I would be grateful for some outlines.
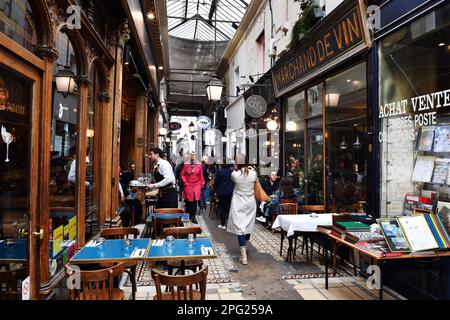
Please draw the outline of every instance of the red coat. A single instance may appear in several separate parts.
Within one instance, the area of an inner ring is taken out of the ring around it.
[[[192,201],[196,201],[200,200],[201,191],[205,184],[202,167],[201,164],[194,164],[192,169],[190,164],[185,164],[181,173],[181,177],[183,184],[183,195],[184,199],[190,202]]]

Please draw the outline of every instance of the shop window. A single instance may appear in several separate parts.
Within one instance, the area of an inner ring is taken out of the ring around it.
[[[420,210],[430,210],[437,212],[444,207],[450,207],[450,180],[449,173],[450,151],[450,29],[448,22],[450,11],[450,4],[446,4],[414,21],[381,41],[379,48],[379,130],[378,138],[380,142],[380,183],[381,187],[380,198],[381,216],[409,215]]]
[[[0,32],[1,32],[18,43],[22,46],[32,52],[33,47],[36,43],[36,33],[35,26],[32,19],[32,12],[28,1],[20,0],[22,1],[0,0]]]
[[[78,180],[76,163],[78,159],[77,152],[77,130],[78,126],[77,107],[77,89],[71,94],[65,96],[57,92],[56,82],[53,81],[53,100],[51,134],[50,187],[50,215],[49,219],[50,245],[50,276],[52,276],[67,263],[69,258],[73,255],[77,245],[77,234],[76,195],[75,191]],[[59,56],[54,65],[53,75],[57,73],[59,69],[67,67],[76,75],[77,71],[74,51],[70,40],[66,34],[62,32],[58,34],[57,45]]]
[[[333,212],[357,212],[365,210],[364,205],[366,201],[367,187],[367,145],[366,141],[367,125],[366,86],[366,64],[362,63],[326,80],[326,91],[325,95],[326,111],[326,147],[327,207]]]
[[[300,188],[302,195],[304,191],[305,163],[304,154],[305,156],[305,143],[304,139],[305,131],[305,94],[303,90],[302,92],[286,99],[285,104],[286,108],[285,119],[285,154],[287,155],[285,169],[286,174],[294,177],[296,187]]]
[[[21,277],[16,280],[23,280],[28,272],[28,241],[30,214],[29,202],[30,198],[29,185],[30,154],[32,146],[30,146],[31,125],[30,121],[32,110],[33,86],[32,81],[22,76],[15,71],[0,63],[0,129],[1,133],[0,154],[0,271],[17,269]],[[7,298],[10,288],[0,288]],[[21,299],[11,292],[11,297]]]
[[[307,204],[324,204],[323,166],[323,140],[322,97],[323,85],[320,84],[307,89],[307,115],[308,117],[306,126],[307,134],[307,167],[305,195]]]

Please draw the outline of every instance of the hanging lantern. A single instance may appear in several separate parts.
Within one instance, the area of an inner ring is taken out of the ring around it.
[[[223,88],[224,87],[222,83],[219,78],[215,75],[213,75],[206,88],[207,96],[209,101],[218,101],[221,99]]]
[[[162,127],[159,129],[159,135],[164,136],[167,134],[168,130],[166,128]]]
[[[327,90],[326,98],[327,106],[332,107],[337,107],[339,103],[340,94],[339,90],[335,87],[334,86],[330,86]]]
[[[60,93],[65,97],[66,97],[71,94],[73,94],[75,87],[75,76],[68,66],[64,66],[64,69],[60,69],[54,77],[56,82],[56,85],[58,93]]]
[[[277,129],[278,128],[278,124],[275,120],[272,120],[268,121],[267,125],[267,129],[271,131],[273,131]]]
[[[191,133],[195,132],[195,126],[193,122],[191,120],[191,123],[189,125],[189,132]]]
[[[289,131],[295,131],[297,130],[297,126],[295,121],[288,121],[286,125],[286,130]]]
[[[226,137],[222,137],[221,140],[221,142],[225,143],[226,141],[227,143],[227,138]]]

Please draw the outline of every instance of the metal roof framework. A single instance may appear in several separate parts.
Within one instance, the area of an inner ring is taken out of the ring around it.
[[[228,43],[233,37],[247,9],[249,0],[166,0],[169,47],[170,70],[167,79],[169,98],[169,110],[170,108],[170,100],[178,100],[185,96],[184,103],[177,102],[174,106],[179,110],[184,105],[189,108],[195,105],[208,103],[206,99],[206,85],[217,70]]]

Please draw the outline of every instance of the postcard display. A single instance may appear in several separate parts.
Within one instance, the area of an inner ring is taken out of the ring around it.
[[[386,113],[386,108],[380,107],[381,130],[379,137],[381,145],[381,159],[383,168],[381,175],[381,217],[408,216],[415,213],[427,213],[431,212],[438,213],[442,207],[450,207],[450,120],[448,116],[441,114],[436,114],[435,110],[423,110],[432,112],[426,113],[420,112],[408,113],[408,100],[410,105],[414,104],[416,97],[396,103],[399,105],[404,104],[403,113],[401,107],[395,110],[400,110],[400,114],[392,116],[392,109],[390,109],[391,114]],[[426,125],[416,123],[417,115],[427,116],[429,113],[435,119]],[[431,94],[430,96],[435,96],[442,93],[448,99],[450,107],[450,90]]]

